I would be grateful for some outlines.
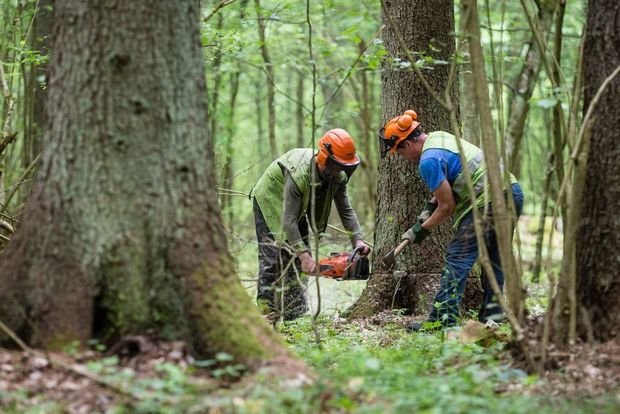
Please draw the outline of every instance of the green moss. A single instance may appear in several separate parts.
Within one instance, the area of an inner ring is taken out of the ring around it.
[[[126,234],[109,248],[102,257],[102,261],[99,271],[99,281],[102,287],[101,304],[105,312],[108,325],[105,330],[109,332],[114,331],[121,334],[136,332],[149,325],[150,319],[148,300],[146,294],[148,290],[144,277],[145,273],[144,253],[141,247],[131,236]]]
[[[265,322],[237,279],[230,259],[226,257],[218,261],[209,262],[204,268],[204,272],[195,274],[192,278],[205,288],[200,299],[199,309],[194,309],[199,311],[197,322],[200,334],[199,342],[204,343],[209,353],[224,351],[235,356],[239,360],[250,362],[275,356],[282,345],[281,341],[274,332]]]

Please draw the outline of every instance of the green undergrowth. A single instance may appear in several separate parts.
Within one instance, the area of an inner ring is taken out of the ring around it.
[[[263,374],[245,377],[245,367],[237,363],[231,355],[220,353],[212,359],[192,362],[188,367],[169,362],[156,363],[152,375],[145,376],[119,364],[118,358],[110,357],[86,362],[86,370],[127,395],[100,412],[119,414],[148,413],[283,413],[534,413],[620,413],[620,393],[594,397],[560,394],[551,396],[541,393],[542,380],[515,367],[503,343],[495,342],[486,348],[476,344],[464,344],[442,332],[410,334],[395,324],[380,326],[367,323],[349,323],[334,316],[322,316],[318,324],[322,346],[318,347],[309,317],[280,326],[280,333],[287,344],[311,367],[317,379],[307,386],[291,380],[287,382]],[[1,413],[65,413],[66,402],[50,403],[44,396],[0,394]]]
[[[616,396],[602,397],[595,399],[571,399],[565,396],[530,395],[540,379],[510,366],[505,357],[507,352],[501,343],[495,343],[487,349],[475,344],[463,344],[455,340],[448,340],[444,334],[410,334],[395,326],[369,326],[336,323],[324,318],[320,323],[321,349],[317,347],[309,318],[297,322],[286,325],[282,331],[290,346],[316,370],[321,378],[315,384],[304,389],[275,390],[270,386],[258,384],[244,402],[236,407],[237,412],[310,413],[325,412],[378,413],[487,413],[491,412],[518,413],[603,412],[618,412],[620,401]]]

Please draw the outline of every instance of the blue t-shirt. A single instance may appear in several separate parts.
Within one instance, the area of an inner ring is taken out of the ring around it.
[[[423,180],[433,193],[436,190],[444,179],[447,179],[451,187],[461,171],[461,163],[459,154],[443,149],[432,148],[423,152],[420,159],[419,168],[420,173]]]

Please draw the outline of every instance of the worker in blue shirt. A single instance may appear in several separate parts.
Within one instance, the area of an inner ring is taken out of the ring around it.
[[[486,194],[486,167],[481,149],[465,140],[459,140],[474,187],[476,202],[472,204],[466,187],[457,139],[454,135],[441,131],[426,133],[422,130],[415,111],[409,110],[390,120],[380,131],[382,155],[398,153],[402,158],[419,165],[420,175],[433,194],[433,198],[427,203],[415,224],[401,237],[413,243],[420,243],[437,226],[452,217],[455,233],[446,251],[446,264],[441,276],[441,284],[436,296],[427,322],[438,322],[441,327],[455,326],[459,317],[461,301],[468,275],[478,257],[478,248],[472,211],[474,207],[480,210],[485,209],[483,227],[485,244],[488,250],[497,283],[503,289],[504,276],[501,266],[498,245],[493,220],[493,210]],[[478,317],[481,322],[503,319],[503,313],[487,279],[487,274],[481,278],[484,296]],[[504,191],[513,197],[516,218],[520,217],[523,207],[523,192],[515,178],[511,174],[511,185]],[[424,328],[425,324],[415,323],[407,327],[413,332]]]

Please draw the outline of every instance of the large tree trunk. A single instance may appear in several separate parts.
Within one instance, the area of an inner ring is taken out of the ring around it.
[[[120,2],[69,0],[56,3],[49,100],[51,119],[39,173],[19,229],[0,265],[0,319],[32,345],[52,348],[76,339],[84,341],[95,335],[109,339],[154,328],[165,337],[186,339],[197,355],[208,355],[221,350],[232,354],[251,366],[266,359],[289,355],[278,339],[263,321],[237,279],[227,248],[215,192],[215,173],[208,146],[204,74],[200,48],[197,3],[192,0],[169,2],[134,1]]]
[[[405,271],[407,275],[400,281],[382,268],[381,258],[400,242],[400,236],[413,225],[425,202],[431,195],[421,179],[416,166],[397,157],[387,157],[380,161],[378,168],[377,201],[373,263],[374,272],[361,296],[352,308],[351,317],[365,317],[389,308],[405,308],[412,313],[423,313],[429,311],[444,264],[444,252],[451,237],[450,222],[440,226],[421,244],[405,250],[397,259],[395,270]],[[384,66],[385,70],[382,82],[382,124],[407,109],[415,109],[425,131],[443,130],[450,131],[449,115],[424,88],[421,81],[412,71],[393,64],[391,60],[395,58],[409,60],[398,39],[400,33],[409,51],[423,51],[438,60],[449,61],[455,50],[453,0],[431,2],[404,0],[385,1],[386,8],[382,13],[385,26],[384,35],[385,46],[389,57]],[[443,98],[449,75],[449,65],[435,65],[432,70],[424,71],[427,80],[436,93]],[[458,102],[458,81],[452,82],[450,94],[454,105]],[[403,24],[393,27],[386,13],[390,15],[393,22],[433,22],[433,25]],[[470,290],[475,284],[467,283]]]
[[[579,310],[585,313],[585,317],[578,319],[583,333],[590,329],[595,339],[602,340],[620,337],[620,280],[618,276],[620,269],[620,221],[618,217],[620,205],[620,135],[618,128],[620,124],[620,74],[608,85],[596,107],[591,128],[591,140],[587,167],[586,190],[583,197],[581,227],[577,241],[577,294]],[[585,88],[584,111],[589,106],[602,83],[620,64],[620,35],[617,18],[620,14],[620,4],[615,0],[590,0],[588,6],[587,29],[584,54],[584,81]]]

